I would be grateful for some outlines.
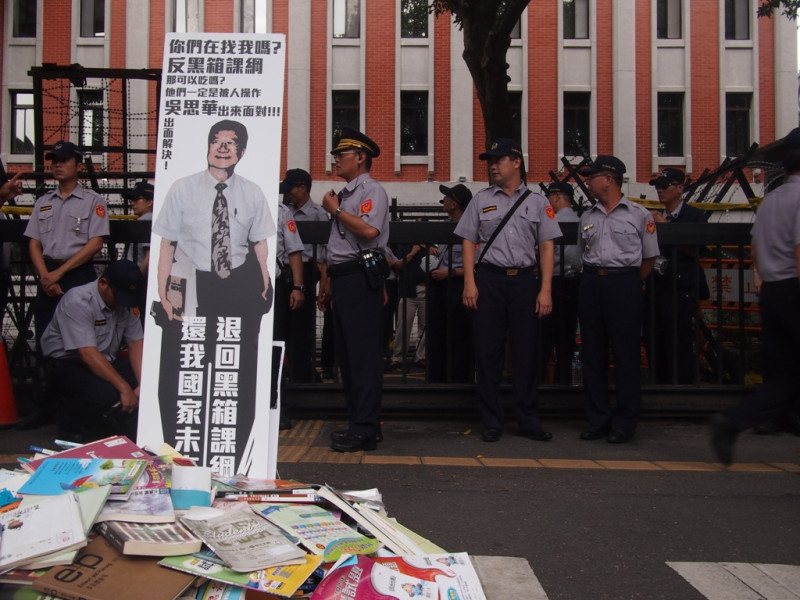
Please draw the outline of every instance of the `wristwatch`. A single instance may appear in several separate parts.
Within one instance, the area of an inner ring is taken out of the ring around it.
[[[341,213],[343,212],[343,208],[340,206],[334,213],[334,217],[337,218],[338,218]]]
[[[305,289],[303,285],[293,285],[291,289],[293,290],[291,291],[299,291],[303,293],[305,292]]]

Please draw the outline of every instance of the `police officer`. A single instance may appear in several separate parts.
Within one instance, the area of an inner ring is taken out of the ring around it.
[[[451,243],[439,246],[439,265],[431,272],[430,293],[430,316],[426,331],[428,354],[428,376],[430,382],[470,382],[472,374],[473,355],[472,314],[463,304],[464,275],[461,238],[454,235]],[[472,192],[461,183],[451,187],[440,185],[439,189],[443,196],[440,202],[449,219],[457,224],[461,219],[472,198]]]
[[[330,299],[333,313],[335,348],[340,367],[348,411],[349,425],[347,431],[333,432],[331,448],[342,453],[375,449],[380,433],[380,415],[382,376],[381,323],[384,299],[384,287],[375,273],[368,274],[359,259],[362,251],[369,250],[385,253],[389,234],[389,206],[387,193],[370,175],[372,160],[380,155],[380,147],[367,136],[351,128],[344,128],[332,152],[336,174],[347,182],[339,197],[331,190],[324,196],[322,206],[333,218],[327,249],[327,266],[321,280],[318,304],[322,311]]]
[[[132,209],[138,220],[145,221],[152,221],[153,216],[154,194],[154,185],[146,181],[141,181],[136,183],[133,188],[122,192],[121,196],[129,201]],[[146,276],[149,268],[149,244],[139,244],[135,257],[133,245],[129,248],[126,254],[126,259],[133,261],[138,263],[144,275]]]
[[[649,354],[651,350],[650,362],[654,368],[656,383],[670,383],[693,384],[696,364],[693,348],[693,321],[697,314],[697,299],[708,299],[709,288],[695,255],[697,250],[692,247],[674,247],[660,244],[661,257],[655,266],[656,274],[648,282],[645,317],[645,347]],[[657,223],[706,223],[708,216],[704,211],[688,205],[682,199],[686,175],[680,169],[666,168],[648,183],[656,188],[659,200],[665,207],[663,211],[650,211]],[[677,343],[673,344],[673,335],[677,336]],[[678,379],[673,381],[673,369]],[[665,266],[659,268],[659,262]]]
[[[766,195],[758,210],[752,233],[752,251],[762,282],[759,294],[759,301],[762,319],[763,363],[769,366],[769,379],[759,389],[737,406],[724,410],[712,418],[712,442],[717,456],[725,465],[732,462],[734,444],[738,433],[770,419],[778,419],[797,411],[797,391],[800,387],[800,371],[797,367],[797,352],[800,347],[800,223],[800,128],[795,128],[784,138],[783,161],[786,178],[784,184]]]
[[[582,440],[593,440],[606,437],[609,443],[626,443],[632,439],[639,417],[641,405],[640,355],[642,318],[642,285],[650,273],[659,251],[654,218],[644,207],[628,200],[621,192],[625,164],[614,156],[598,155],[593,164],[578,171],[585,178],[589,192],[598,202],[582,215],[579,225],[579,244],[583,265],[583,274],[579,292],[579,313],[582,349],[585,410],[590,427],[579,435]],[[611,408],[608,391],[608,344],[613,351],[616,382],[616,411]]]
[[[305,304],[305,290],[303,282],[303,264],[302,260],[303,244],[290,210],[285,204],[279,205],[276,256],[275,312],[273,334],[275,340],[286,341],[290,335],[291,327],[290,316]],[[291,429],[288,399],[283,392],[281,398],[279,429]],[[279,364],[275,362],[281,355],[273,356],[273,368],[272,387],[276,393],[280,384],[285,391],[284,382],[287,374],[278,382]]]
[[[286,351],[289,358],[289,374],[292,381],[299,382],[311,382],[316,374],[314,370],[315,332],[316,307],[314,302],[307,302],[297,309],[290,312],[288,316],[287,345]],[[312,178],[308,172],[302,169],[289,169],[286,173],[279,190],[288,206],[294,221],[328,221],[329,217],[325,210],[311,199]],[[304,244],[301,258],[302,262],[303,286],[307,293],[313,293],[319,278],[318,263],[324,261],[324,245]]]
[[[63,296],[50,323],[42,337],[43,353],[53,360],[53,382],[62,393],[62,403],[58,411],[59,435],[75,441],[88,441],[102,435],[121,434],[136,439],[136,413],[139,402],[139,386],[141,379],[143,336],[141,322],[131,309],[136,306],[144,289],[144,279],[137,265],[131,261],[121,260],[110,264],[100,279],[71,289]],[[122,344],[127,344],[128,358],[121,358],[119,354]]]
[[[551,355],[555,352],[555,383],[568,384],[570,380],[571,368],[571,359],[575,350],[575,341],[578,317],[577,312],[578,290],[580,279],[581,261],[577,244],[556,244],[554,250],[553,295],[553,311],[549,316],[541,321],[541,373],[545,380]],[[573,207],[574,189],[568,182],[552,182],[547,189],[546,196],[555,213],[557,223],[578,222],[579,218]]]
[[[538,413],[538,350],[537,319],[549,315],[552,308],[551,285],[553,269],[553,240],[561,235],[553,210],[544,197],[527,189],[523,154],[519,142],[506,138],[498,138],[478,159],[488,161],[492,186],[476,193],[454,231],[463,238],[464,306],[475,311],[476,365],[479,410],[484,427],[482,438],[485,442],[498,442],[504,427],[504,411],[498,394],[507,333],[510,339],[513,374],[513,404],[520,435],[536,441],[549,441],[553,435],[542,429]],[[500,229],[501,221],[522,196],[526,195],[506,224]],[[534,272],[537,244],[539,251],[540,285]],[[476,265],[476,246],[480,246],[482,252]],[[490,245],[489,240],[496,230],[498,235]]]
[[[97,276],[91,259],[102,248],[105,236],[109,236],[109,222],[105,200],[93,191],[82,187],[78,182],[79,165],[84,159],[76,144],[59,140],[44,157],[51,162],[51,171],[58,184],[56,188],[46,193],[36,201],[24,235],[29,238],[29,255],[39,283],[33,309],[37,342],[37,354],[41,357],[41,339],[62,295],[72,288],[95,280]],[[17,424],[18,429],[34,428],[48,421],[51,413],[40,390],[37,394],[37,407],[33,415]]]

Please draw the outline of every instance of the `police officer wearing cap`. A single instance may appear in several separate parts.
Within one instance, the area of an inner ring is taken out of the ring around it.
[[[555,368],[554,383],[565,384],[570,383],[571,363],[576,344],[578,290],[580,282],[581,259],[577,244],[560,244],[554,245],[553,297],[553,309],[551,314],[541,321],[540,328],[542,344],[540,352],[542,377],[546,379],[550,358],[555,357]],[[580,220],[573,206],[574,189],[568,182],[552,182],[547,188],[546,196],[556,215],[557,223],[572,222],[576,223]]]
[[[342,453],[374,449],[381,436],[379,423],[382,385],[382,360],[381,325],[385,288],[370,285],[364,268],[359,260],[361,251],[370,249],[385,254],[389,235],[389,208],[388,197],[383,187],[370,176],[372,160],[380,155],[380,147],[367,136],[351,128],[344,128],[332,152],[336,175],[348,182],[339,195],[331,191],[324,195],[322,206],[333,218],[327,249],[326,267],[321,280],[318,305],[323,311],[330,300],[333,313],[336,356],[339,362],[348,411],[349,423],[347,431],[333,432],[331,448]]]
[[[475,311],[475,333],[478,405],[484,429],[482,439],[487,442],[499,441],[504,427],[504,410],[498,394],[507,334],[510,340],[513,375],[513,404],[520,435],[536,441],[549,441],[553,436],[542,429],[538,413],[538,320],[550,314],[552,307],[551,286],[552,280],[554,239],[562,236],[552,209],[544,197],[527,189],[524,160],[520,144],[514,140],[500,137],[479,158],[488,162],[492,186],[476,193],[454,231],[463,238],[464,306]],[[504,226],[500,228],[502,220],[522,196],[526,195]],[[537,264],[537,244],[541,282],[537,281],[534,268]],[[490,245],[489,240],[496,230],[498,235]]]
[[[289,376],[293,382],[312,382],[315,374],[313,361],[315,346],[315,316],[316,306],[314,302],[307,302],[288,314],[287,345],[286,351],[289,361]],[[287,170],[279,189],[294,221],[328,221],[329,217],[325,210],[311,199],[312,178],[308,172],[301,168]],[[318,263],[324,262],[324,245],[304,244],[301,258],[303,291],[306,295],[314,293],[319,276]]]
[[[94,281],[97,277],[92,260],[94,255],[102,249],[104,237],[109,235],[109,222],[105,200],[92,190],[86,189],[78,183],[79,164],[83,161],[83,155],[72,142],[58,141],[44,157],[51,162],[51,171],[58,184],[56,188],[44,194],[36,201],[24,234],[29,240],[29,255],[38,279],[37,295],[33,307],[38,356],[42,357],[41,338],[63,294],[74,287]],[[17,424],[17,429],[28,429],[40,426],[51,419],[52,411],[42,390],[36,390],[36,408],[33,414]]]
[[[583,273],[579,295],[579,314],[582,350],[585,409],[590,427],[579,435],[582,440],[594,440],[606,437],[609,443],[626,443],[632,439],[641,411],[641,385],[640,358],[642,318],[642,285],[649,275],[659,251],[654,218],[644,207],[627,199],[621,190],[626,165],[614,156],[598,155],[592,165],[578,171],[585,179],[589,193],[598,201],[582,215],[579,225],[578,239],[583,263]],[[608,391],[608,356],[609,344],[613,353],[616,382],[616,409],[612,409]]]
[[[472,380],[473,363],[472,316],[463,303],[464,275],[461,238],[454,235],[451,243],[439,246],[439,263],[437,268],[431,272],[431,281],[429,285],[429,300],[430,316],[426,331],[428,354],[428,376],[430,382],[453,382],[466,383]],[[451,187],[440,185],[439,189],[443,196],[440,202],[450,221],[458,223],[472,198],[472,192],[461,183]]]
[[[59,435],[74,441],[89,441],[99,436],[121,434],[135,439],[142,362],[143,336],[141,322],[131,309],[137,305],[140,295],[144,293],[144,279],[137,265],[131,261],[121,260],[110,264],[98,280],[70,289],[63,297],[42,337],[43,353],[53,360],[53,382],[61,392],[62,402],[58,409]],[[120,358],[119,353],[122,345],[127,345],[128,358]]]
[[[132,189],[124,190],[121,194],[122,197],[129,201],[131,207],[138,220],[145,221],[152,221],[153,214],[154,192],[154,185],[146,181],[139,181]],[[133,246],[129,247],[125,259],[137,262],[145,277],[149,266],[149,244],[139,244],[135,254]]]
[[[692,247],[677,247],[660,244],[660,257],[656,263],[654,276],[648,280],[644,320],[645,347],[650,356],[650,361],[654,369],[656,383],[690,384],[694,382],[696,363],[693,348],[693,322],[697,315],[697,300],[709,298],[709,289],[701,268],[696,259],[696,249]],[[663,211],[651,210],[655,223],[706,223],[708,217],[706,212],[686,204],[682,199],[685,181],[685,173],[679,169],[667,168],[648,183],[656,188],[659,200],[665,207]],[[673,344],[673,336],[678,338]]]
[[[759,298],[762,321],[763,363],[769,366],[769,379],[740,404],[718,413],[712,420],[712,443],[718,459],[725,464],[732,463],[735,440],[739,433],[770,419],[779,419],[789,414],[796,414],[798,408],[797,391],[800,387],[800,371],[797,364],[797,354],[800,347],[800,222],[800,128],[795,128],[783,140],[783,166],[785,173],[784,183],[766,195],[758,209],[752,232],[752,253],[762,281]]]

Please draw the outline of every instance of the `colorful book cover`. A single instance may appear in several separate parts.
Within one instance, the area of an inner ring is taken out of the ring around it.
[[[444,553],[431,555],[392,557],[379,557],[373,558],[376,562],[386,567],[413,577],[436,583],[439,588],[440,597],[455,600],[486,600],[479,577],[466,553]]]
[[[147,459],[151,457],[145,451],[125,436],[113,436],[65,450],[49,457],[45,457],[32,460],[22,465],[25,470],[32,474],[48,458],[103,458],[122,459],[126,458],[139,459]]]
[[[19,494],[58,495],[70,491],[75,491],[85,487],[111,486],[110,499],[125,499],[141,475],[148,461],[143,459],[100,459],[78,458],[47,458],[19,490]]]
[[[96,522],[101,522],[110,520],[143,523],[170,523],[175,521],[175,515],[170,492],[171,457],[157,457],[147,463],[143,473],[130,494],[127,500],[118,501],[110,500],[97,517]]]
[[[323,579],[311,596],[311,600],[351,600],[355,598],[362,600],[407,600],[416,598],[430,600],[439,600],[439,589],[436,583],[404,574],[386,567],[363,555],[357,555],[343,562]]]

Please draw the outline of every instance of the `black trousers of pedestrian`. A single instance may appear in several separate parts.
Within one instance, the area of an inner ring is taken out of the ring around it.
[[[428,289],[428,324],[426,330],[426,351],[429,381],[436,383],[467,383],[472,381],[473,368],[473,337],[472,326],[473,316],[463,304],[463,295],[464,283],[462,278],[450,278],[440,281],[430,281]]]
[[[316,312],[315,293],[317,267],[315,263],[306,262],[303,266],[303,276],[305,291],[305,303],[298,309],[293,311],[288,308],[288,300],[291,290],[288,285],[284,283],[286,297],[284,302],[285,308],[286,331],[284,341],[286,341],[286,353],[288,360],[288,378],[294,382],[308,383],[314,381],[314,363],[315,320]],[[276,321],[279,316],[276,311]],[[278,287],[276,283],[276,297]]]
[[[484,428],[503,429],[505,420],[499,389],[504,359],[506,338],[508,334],[511,348],[513,409],[520,431],[530,431],[541,427],[538,411],[538,318],[535,312],[535,305],[539,287],[536,277],[532,272],[516,276],[509,276],[486,269],[477,268],[476,281],[479,294],[474,318],[475,333],[478,406]]]
[[[383,311],[383,289],[370,289],[363,271],[357,271],[349,274],[333,277],[331,281],[335,352],[340,366],[349,420],[349,433],[360,436],[373,437],[378,433],[379,427],[382,387],[382,373],[381,323]]]
[[[576,345],[576,334],[578,319],[578,296],[580,281],[580,277],[569,277],[557,276],[552,279],[552,289],[553,309],[550,315],[540,321],[541,342],[540,359],[541,376],[544,382],[547,372],[550,358],[554,352],[555,359],[554,384],[568,385],[571,381],[571,367]]]
[[[57,423],[62,430],[92,436],[125,435],[131,439],[136,440],[138,412],[126,413],[117,408],[111,408],[120,401],[119,391],[109,382],[97,376],[81,360],[54,359],[52,363],[52,381],[60,393],[61,398],[57,413]],[[120,359],[111,364],[134,390],[139,384],[128,359]]]
[[[677,290],[677,298],[673,300],[672,289],[658,289],[646,295],[644,318],[644,335],[646,352],[650,353],[652,347],[652,356],[648,355],[654,369],[655,383],[664,384],[672,383],[691,384],[695,382],[696,358],[693,350],[695,337],[693,323],[697,310],[697,302],[693,292]],[[673,382],[673,364],[676,368],[676,378]],[[676,341],[672,342],[675,335]]]
[[[590,429],[597,430],[610,427],[628,432],[634,431],[641,411],[641,338],[643,298],[641,281],[637,272],[629,272],[604,276],[585,272],[580,285],[579,306],[585,409]],[[608,391],[609,345],[614,356],[616,409],[612,409]]]
[[[797,391],[800,387],[800,372],[797,361],[798,350],[800,343],[800,282],[795,278],[774,282],[763,282],[761,288],[759,298],[762,320],[762,334],[763,362],[770,365],[770,379],[738,405],[725,410],[723,414],[731,420],[737,431],[743,431],[770,419],[777,419],[792,411],[797,411]]]

